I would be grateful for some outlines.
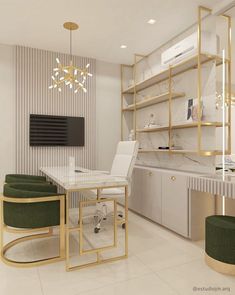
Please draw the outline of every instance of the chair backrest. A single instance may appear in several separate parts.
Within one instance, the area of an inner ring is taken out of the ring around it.
[[[131,180],[131,177],[135,163],[137,157],[139,145],[137,141],[120,141],[117,146],[117,150],[113,161],[111,170],[110,174],[112,175],[124,177],[129,181]]]

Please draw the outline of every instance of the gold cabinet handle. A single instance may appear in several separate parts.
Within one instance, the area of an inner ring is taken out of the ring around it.
[[[154,174],[150,171],[149,173],[148,171],[148,175],[151,176]]]
[[[175,176],[171,176],[171,180],[174,181],[176,180],[176,177]]]

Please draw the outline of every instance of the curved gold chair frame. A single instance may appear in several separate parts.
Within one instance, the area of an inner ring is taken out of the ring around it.
[[[33,198],[15,198],[0,196],[0,247],[1,257],[2,261],[8,265],[12,266],[21,267],[29,267],[42,265],[60,261],[65,259],[65,197],[63,194],[58,196],[39,197]],[[16,245],[21,244],[19,243],[40,238],[51,237],[53,234],[53,228],[49,227],[33,229],[17,229],[8,227],[4,225],[3,211],[4,201],[12,203],[34,203],[41,202],[60,201],[60,223],[59,227],[60,245],[60,251],[59,255],[54,257],[37,260],[31,261],[16,261],[6,257],[7,251]],[[3,236],[4,231],[12,233],[19,233],[23,234],[28,233],[43,232],[22,237],[12,241],[4,245],[4,234]]]
[[[213,258],[206,254],[205,255],[205,261],[208,266],[214,270],[221,273],[234,276],[235,274],[235,266],[234,264],[230,264],[219,261]]]

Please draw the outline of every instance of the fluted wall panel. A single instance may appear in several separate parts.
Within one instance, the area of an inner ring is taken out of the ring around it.
[[[77,66],[83,67],[90,62],[90,72],[94,75],[86,81],[87,94],[81,91],[76,94],[68,88],[63,87],[60,94],[57,89],[49,90],[48,87],[51,83],[52,68],[56,67],[56,57],[58,57],[63,64],[69,64],[70,60],[70,55],[19,46],[16,46],[16,129],[17,133],[16,138],[16,167],[17,173],[22,173],[39,174],[39,168],[43,166],[60,166],[67,165],[69,156],[74,156],[76,160],[76,165],[91,168],[95,168],[96,128],[95,124],[96,120],[96,105],[96,91],[95,82],[96,78],[95,71],[95,60],[88,58],[73,56],[72,59]],[[85,118],[85,147],[29,147],[29,114],[65,115],[66,116],[81,116]]]

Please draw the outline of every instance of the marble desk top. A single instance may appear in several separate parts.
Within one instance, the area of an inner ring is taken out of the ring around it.
[[[103,172],[94,170],[90,170],[80,167],[74,167],[72,168],[67,166],[63,167],[41,167],[39,170],[47,176],[66,190],[74,190],[91,189],[109,187],[117,187],[124,186],[128,185],[128,181],[125,178],[116,176],[112,176]],[[76,169],[82,172],[75,172]]]

